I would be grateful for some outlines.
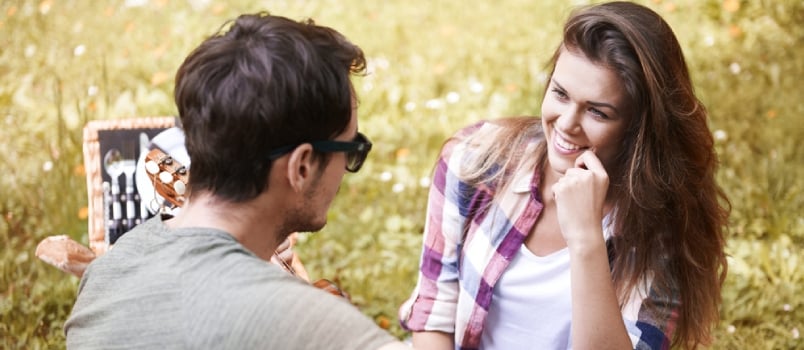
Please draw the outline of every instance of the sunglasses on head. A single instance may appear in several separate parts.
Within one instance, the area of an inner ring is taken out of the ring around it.
[[[311,145],[315,151],[322,152],[345,152],[347,160],[346,167],[347,171],[354,173],[360,170],[368,154],[371,149],[372,145],[366,136],[358,132],[354,140],[350,141],[321,140],[319,141],[305,142]],[[274,160],[292,151],[302,143],[294,145],[281,147],[270,152],[267,156],[269,160]]]

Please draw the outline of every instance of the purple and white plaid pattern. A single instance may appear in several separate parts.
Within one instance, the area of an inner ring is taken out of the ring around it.
[[[476,133],[490,133],[482,137],[490,137],[499,127],[492,123],[482,122],[463,129],[445,143],[435,168],[429,196],[419,277],[411,296],[400,308],[399,316],[401,325],[409,331],[438,331],[455,334],[455,349],[478,349],[492,295],[493,287],[523,243],[528,233],[535,224],[543,206],[539,197],[539,173],[534,166],[524,166],[511,177],[503,195],[493,200],[496,189],[485,186],[471,186],[458,179],[458,171],[477,150],[466,139]],[[678,314],[657,315],[646,312],[643,305],[651,294],[638,290],[623,309],[623,316],[635,349],[668,349]],[[658,300],[651,298],[653,302],[672,306],[673,311],[678,308],[678,300]],[[534,139],[531,148],[542,140]]]

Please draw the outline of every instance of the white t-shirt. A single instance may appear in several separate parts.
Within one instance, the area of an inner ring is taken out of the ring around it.
[[[507,350],[526,349],[571,349],[571,296],[569,250],[565,248],[543,257],[536,256],[523,244],[494,288],[493,295],[481,341],[481,349],[503,349]]]

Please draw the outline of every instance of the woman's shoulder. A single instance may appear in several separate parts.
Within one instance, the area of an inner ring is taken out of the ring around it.
[[[472,136],[476,136],[480,135],[487,136],[491,136],[504,130],[513,127],[517,124],[525,122],[524,118],[535,119],[534,117],[504,117],[506,118],[492,119],[485,119],[466,125],[453,134],[452,138],[466,139]]]
[[[523,157],[532,154],[541,139],[541,129],[539,119],[534,117],[513,117],[491,120],[483,120],[467,126],[459,130],[445,143],[441,151],[439,164],[455,173],[463,182],[473,184],[484,183],[491,184],[517,167],[522,159],[530,159],[534,157]]]
[[[458,145],[469,150],[487,150],[496,144],[498,145],[503,144],[514,135],[522,133],[537,135],[540,129],[540,125],[538,119],[534,117],[505,117],[507,118],[491,119],[482,120],[463,127],[456,132],[447,140],[446,145],[454,146]]]
[[[493,121],[489,120],[482,120],[462,127],[458,130],[445,141],[440,152],[440,158],[450,165],[451,168],[456,167],[462,168],[468,164],[473,163],[468,159],[474,159],[480,156],[488,149],[489,145],[494,144],[498,134],[501,130],[500,126]]]

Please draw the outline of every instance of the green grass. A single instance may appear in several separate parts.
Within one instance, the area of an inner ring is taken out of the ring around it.
[[[229,1],[224,5],[190,6],[204,1],[149,0],[143,7],[125,7],[124,2],[4,0],[0,6],[0,182],[0,348],[64,348],[62,327],[74,300],[78,281],[37,259],[33,253],[37,242],[50,235],[65,234],[87,244],[87,223],[81,212],[88,203],[81,156],[82,127],[88,120],[176,114],[171,98],[173,74],[185,55],[207,35],[238,13],[267,10],[296,19],[309,17],[340,30],[363,48],[371,61],[372,75],[355,80],[361,101],[361,128],[376,145],[362,172],[348,176],[330,215],[329,225],[320,233],[304,234],[298,249],[312,276],[336,279],[353,297],[362,311],[400,337],[405,336],[396,322],[396,310],[415,282],[426,196],[426,180],[441,142],[458,127],[482,119],[538,112],[545,64],[559,38],[559,31],[571,5],[564,1],[505,0],[501,1],[279,1]],[[718,176],[733,204],[728,245],[730,268],[723,295],[722,321],[716,330],[715,349],[790,349],[803,347],[799,332],[804,330],[802,251],[804,244],[804,131],[801,77],[804,73],[804,5],[801,1],[653,0],[644,2],[666,16],[683,44],[698,92],[709,109],[722,166]]]

